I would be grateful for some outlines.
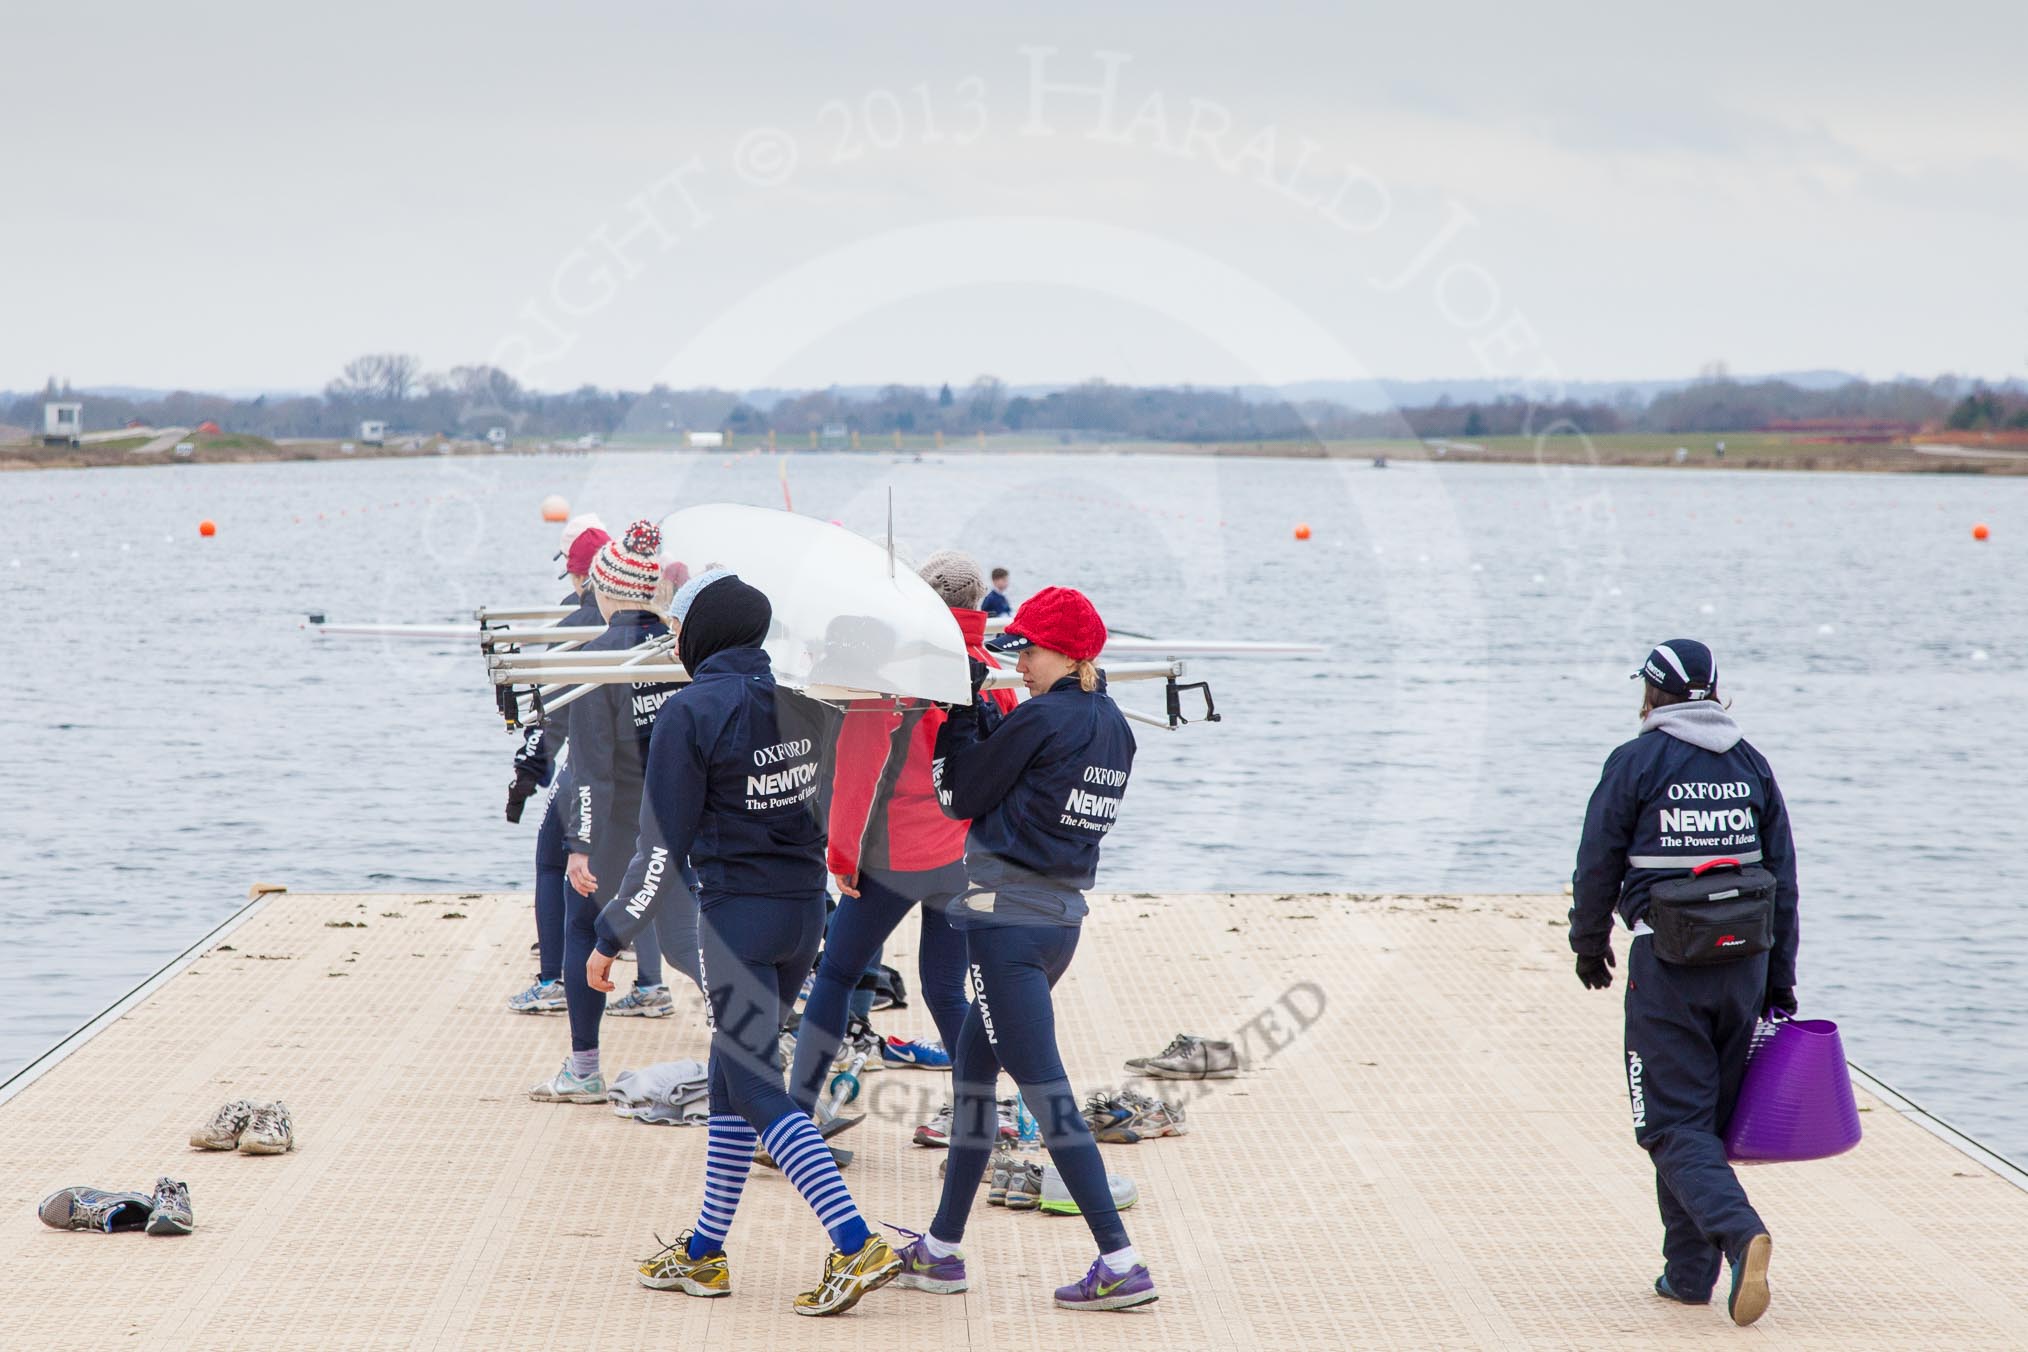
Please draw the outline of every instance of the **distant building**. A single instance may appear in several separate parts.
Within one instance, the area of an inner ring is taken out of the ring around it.
[[[849,440],[849,432],[845,424],[831,423],[823,426],[820,435],[821,441],[825,444],[843,444]]]
[[[373,447],[384,447],[387,432],[387,423],[381,420],[364,420],[359,424],[358,443]]]
[[[506,428],[497,426],[489,429],[486,435],[487,442],[493,447],[503,449],[509,445],[508,433]]]
[[[46,402],[44,410],[44,423],[43,440],[46,445],[65,445],[76,446],[81,443],[82,421],[82,404],[77,402]]]
[[[720,432],[689,432],[687,436],[687,445],[692,448],[715,448],[724,446],[724,434]]]

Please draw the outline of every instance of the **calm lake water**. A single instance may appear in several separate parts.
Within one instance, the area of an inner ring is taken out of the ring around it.
[[[1605,753],[1635,731],[1633,669],[1656,640],[1686,634],[1712,643],[1737,716],[1780,775],[1794,817],[1803,882],[1803,1011],[1839,1019],[1855,1059],[2016,1160],[2028,1157],[2028,818],[2022,813],[2028,684],[2028,480],[1406,465],[1088,455],[953,457],[903,465],[881,455],[608,454],[0,474],[0,600],[16,622],[0,641],[8,697],[0,794],[0,1077],[57,1041],[240,906],[252,879],[317,889],[527,888],[535,814],[516,827],[501,818],[510,749],[471,647],[314,638],[301,620],[454,622],[482,603],[550,603],[563,593],[537,502],[554,491],[612,524],[714,499],[781,505],[784,466],[796,509],[879,534],[891,487],[900,542],[917,556],[951,543],[1014,569],[1017,596],[1054,581],[1085,587],[1116,629],[1194,636],[1322,639],[1328,659],[1194,664],[1213,680],[1224,723],[1142,735],[1135,784],[1100,875],[1102,888],[1557,891],[1568,878],[1583,806]],[[1154,711],[1159,692],[1140,686],[1121,701]]]

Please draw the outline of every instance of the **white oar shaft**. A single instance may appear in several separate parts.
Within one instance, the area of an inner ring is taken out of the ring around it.
[[[632,649],[589,652],[573,649],[575,645],[559,645],[557,649],[543,653],[506,653],[489,655],[489,669],[528,675],[542,674],[547,668],[566,666],[625,666],[644,659],[647,663],[676,661],[673,639],[658,639]]]
[[[553,605],[514,608],[482,607],[475,612],[475,619],[482,624],[502,620],[560,620],[572,613],[574,607]]]
[[[664,671],[665,662],[651,660],[651,654],[643,654],[634,660],[618,666],[570,665],[540,668],[541,677],[552,684],[543,690],[547,702],[550,688],[561,689],[566,686],[688,680],[687,673]],[[1101,668],[1109,681],[1165,680],[1184,673],[1180,661],[1112,664]],[[1013,668],[987,672],[983,689],[1019,688],[1023,682]],[[510,667],[495,667],[489,674],[494,685],[526,684],[529,673]],[[652,671],[642,671],[644,665],[652,666]],[[881,698],[877,693],[867,697]]]
[[[315,624],[308,626],[317,634],[330,637],[362,637],[408,639],[439,641],[449,640],[470,642],[479,637],[480,631],[471,625],[347,624]]]
[[[1227,640],[1217,639],[1195,640],[1146,639],[1134,637],[1110,637],[1104,649],[1104,656],[1168,657],[1172,658],[1201,657],[1307,656],[1324,655],[1328,650],[1324,645],[1296,642]]]
[[[566,642],[585,642],[605,632],[605,626],[587,626],[513,627],[477,631],[477,636],[485,643],[492,646],[521,645],[548,645]]]

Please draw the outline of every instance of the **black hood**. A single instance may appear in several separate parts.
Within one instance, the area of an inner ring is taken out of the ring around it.
[[[717,653],[735,648],[759,648],[767,637],[772,617],[771,604],[763,593],[731,574],[710,583],[697,593],[681,625],[678,640],[678,655],[686,670],[694,675],[702,663]]]

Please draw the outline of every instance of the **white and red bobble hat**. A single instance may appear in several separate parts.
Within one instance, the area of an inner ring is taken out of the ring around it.
[[[648,608],[654,600],[660,576],[659,554],[661,539],[658,527],[646,520],[638,520],[627,527],[620,540],[606,542],[592,559],[589,577],[592,587],[598,595],[641,608]]]

